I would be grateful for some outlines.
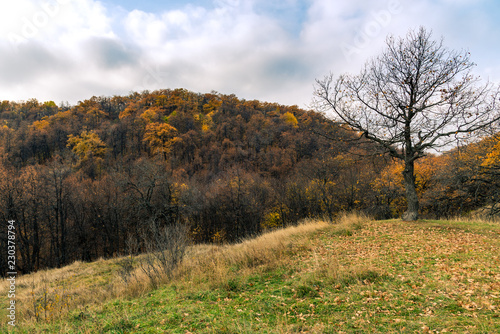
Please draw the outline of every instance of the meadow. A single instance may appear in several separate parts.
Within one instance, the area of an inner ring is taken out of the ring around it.
[[[140,256],[101,260],[87,263],[77,262],[63,268],[47,270],[19,277],[16,291],[18,323],[14,329],[7,325],[6,306],[0,309],[1,332],[24,333],[496,333],[500,330],[500,224],[494,222],[453,220],[422,220],[415,222],[392,220],[375,221],[363,215],[345,214],[334,221],[306,220],[296,226],[270,231],[259,236],[233,244],[190,246],[180,266],[154,290],[139,265]],[[0,282],[0,305],[7,305],[8,281]]]

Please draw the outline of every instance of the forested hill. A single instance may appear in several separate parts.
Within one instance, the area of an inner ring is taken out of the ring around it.
[[[273,103],[242,100],[233,95],[193,93],[182,89],[128,94],[128,96],[94,97],[72,106],[58,106],[52,102],[1,102],[0,107],[0,214],[3,221],[14,220],[16,225],[19,272],[28,272],[46,267],[62,266],[75,260],[89,260],[116,255],[125,252],[127,241],[152,220],[162,224],[188,224],[193,242],[224,242],[259,233],[264,229],[293,224],[305,217],[332,216],[343,210],[364,210],[378,218],[398,216],[404,207],[400,165],[378,152],[377,147],[361,141],[352,133],[315,112]],[[488,154],[496,145],[495,136],[463,151],[454,151],[438,157],[430,156],[422,160],[418,167],[417,184],[424,214],[437,216],[468,211],[497,200],[491,181],[480,197],[477,190],[485,186],[482,166],[489,160],[489,167],[496,167],[497,161]],[[1,275],[6,271],[6,252],[0,254]],[[0,247],[6,249],[6,234],[1,232]]]
[[[313,132],[319,132],[336,139],[352,138],[317,113],[302,110],[295,106],[285,106],[274,103],[241,100],[233,95],[193,93],[182,89],[133,94],[123,97],[94,97],[73,107],[58,107],[52,102],[39,103],[36,99],[21,103],[4,101],[0,106],[0,119],[2,123],[3,164],[18,169],[31,165],[40,164],[45,165],[55,160],[70,163],[83,176],[98,180],[117,164],[121,166],[142,158],[163,160],[162,166],[167,166],[170,171],[188,178],[197,177],[209,181],[223,172],[235,167],[264,176],[279,178],[289,174],[299,162],[316,157],[318,152],[336,148],[336,155],[347,147],[316,136]]]

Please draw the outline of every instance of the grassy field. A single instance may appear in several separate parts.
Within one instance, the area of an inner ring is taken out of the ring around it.
[[[299,226],[271,232],[239,244],[222,246],[205,245],[192,247],[174,278],[152,291],[140,270],[136,268],[126,284],[121,273],[123,259],[103,260],[92,263],[76,263],[67,267],[24,276],[17,281],[18,325],[9,332],[22,333],[500,333],[500,224],[481,222],[435,221],[402,222],[398,220],[372,221],[364,217],[347,215],[334,224],[318,221],[305,222]],[[7,281],[0,284],[1,322],[2,332],[7,332]]]

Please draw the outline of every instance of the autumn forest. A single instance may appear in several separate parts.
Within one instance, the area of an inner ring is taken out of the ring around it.
[[[126,254],[128,244],[150,220],[163,225],[182,224],[188,227],[190,241],[195,242],[233,242],[269,229],[292,225],[307,217],[335,217],[339,212],[356,210],[365,212],[378,219],[400,217],[406,207],[401,163],[390,157],[383,148],[317,112],[273,103],[242,100],[233,95],[194,93],[180,88],[110,97],[92,97],[73,106],[31,100],[23,102],[0,102],[0,214],[3,221],[14,220],[16,224],[19,272],[26,273],[44,268],[59,267],[77,260],[86,261]],[[487,214],[495,214],[496,204],[500,199],[500,137],[491,135],[473,143],[438,152],[430,152],[416,162],[416,184],[422,218],[445,217],[469,214],[481,209]],[[0,253],[1,275],[6,273],[7,253]],[[6,249],[6,235],[1,233],[0,248]]]

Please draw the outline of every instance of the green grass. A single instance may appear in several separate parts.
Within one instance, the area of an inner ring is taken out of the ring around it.
[[[157,290],[138,293],[136,297],[124,295],[103,302],[74,307],[69,311],[49,321],[27,320],[15,328],[17,333],[447,333],[500,333],[500,225],[476,222],[422,221],[411,223],[396,221],[366,221],[362,222],[321,225],[309,230],[281,235],[273,239],[259,240],[242,245],[215,247],[192,253],[174,279]],[[119,285],[114,262],[101,261],[100,271],[111,284]],[[82,274],[81,279],[90,279]]]

